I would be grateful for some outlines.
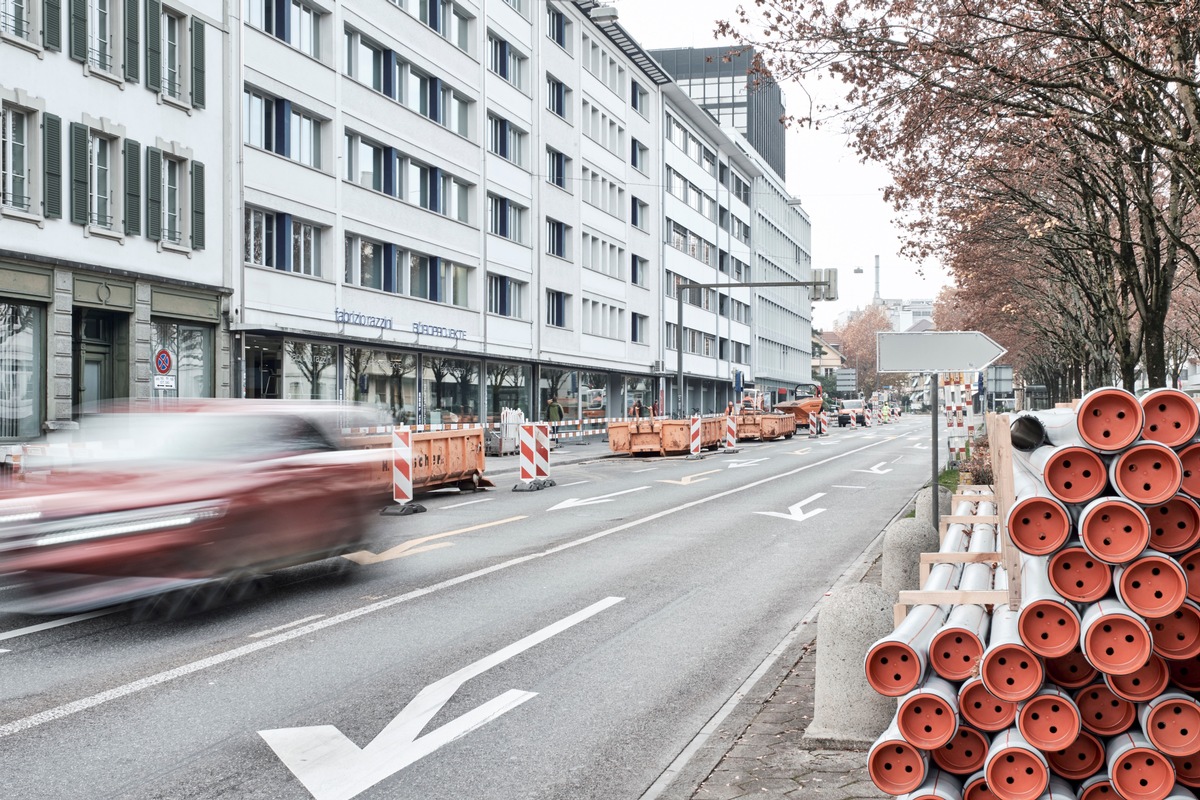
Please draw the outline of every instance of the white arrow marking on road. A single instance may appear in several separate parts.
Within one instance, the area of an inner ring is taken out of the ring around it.
[[[536,696],[533,692],[510,690],[424,735],[419,734],[465,682],[567,629],[622,601],[620,597],[609,597],[553,624],[422,689],[371,743],[360,749],[333,725],[258,731],[260,735],[317,800],[349,800],[444,745],[456,740]]]
[[[884,474],[893,470],[889,469],[879,469],[888,462],[880,462],[871,468],[869,469],[858,469],[853,471],[862,473],[879,474]]]
[[[803,448],[791,452],[791,454],[796,455],[803,455],[809,453],[811,450],[811,448]],[[820,444],[828,444],[827,442],[823,442]]]
[[[662,479],[657,481],[658,482],[687,486],[694,482],[699,482],[705,479],[704,476],[715,474],[722,470],[712,470],[685,476],[679,480]]]
[[[591,498],[569,498],[550,508],[548,511],[556,510],[609,502],[615,497],[621,495],[650,488],[647,486],[633,488]]]
[[[728,465],[728,469],[740,468],[757,465],[758,464],[769,459],[765,457],[761,458],[744,460],[737,460],[731,461]]]
[[[910,446],[911,448],[918,449],[929,449],[929,446],[927,444],[917,443]]]
[[[808,503],[817,500],[826,493],[818,493],[790,506],[789,507],[788,513],[772,512],[754,512],[754,513],[782,518],[797,521],[802,521],[823,512],[824,508],[814,509],[805,513],[801,507]]]

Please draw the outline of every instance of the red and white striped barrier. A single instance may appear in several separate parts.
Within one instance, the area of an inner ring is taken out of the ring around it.
[[[809,412],[808,419],[809,436],[811,439],[820,435],[820,423],[819,418],[816,412]]]
[[[400,504],[411,502],[413,498],[412,457],[412,446],[411,431],[405,427],[398,427],[393,432],[393,501]]]
[[[867,410],[863,413],[864,419],[864,427],[868,427],[868,428],[873,426],[873,416],[871,411]]]
[[[881,426],[883,423],[883,418],[882,409],[876,408],[874,411],[874,418],[875,416],[874,424],[877,426]]]
[[[821,436],[828,435],[829,429],[828,413],[826,411],[822,411],[819,416],[820,434]]]
[[[519,448],[520,458],[519,477],[522,482],[514,486],[514,491],[533,491],[555,485],[548,475],[549,466],[550,426],[545,423],[526,423],[519,426]]]
[[[726,438],[725,453],[735,453],[738,451],[737,444],[737,419],[735,414],[729,414],[726,418]]]
[[[849,409],[849,425],[851,429],[857,429],[857,412],[853,409]]]
[[[701,451],[702,442],[701,429],[701,417],[697,415],[692,415],[690,422],[690,453],[688,457],[694,459],[702,458]]]

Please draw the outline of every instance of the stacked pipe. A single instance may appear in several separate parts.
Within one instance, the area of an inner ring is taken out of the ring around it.
[[[1021,551],[1020,608],[960,605],[921,614],[938,625],[926,638],[913,637],[912,646],[928,645],[907,674],[913,685],[902,695],[896,718],[867,756],[870,775],[880,790],[909,798],[1040,800],[1044,798],[1155,800],[1195,798],[1200,781],[1200,577],[1200,408],[1187,394],[1171,389],[1154,390],[1139,398],[1123,390],[1105,387],[1086,394],[1074,408],[1019,414],[1012,419],[1014,501],[1005,520],[1012,545]],[[963,568],[959,589],[988,588],[980,564]],[[988,525],[975,523],[966,548],[987,553]],[[912,721],[918,705],[930,721],[915,731]],[[995,513],[983,502],[977,514]],[[997,567],[996,583],[1007,576]]]

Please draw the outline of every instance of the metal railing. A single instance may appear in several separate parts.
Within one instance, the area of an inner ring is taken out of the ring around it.
[[[26,10],[22,9],[24,13],[20,15],[4,10],[0,10],[0,31],[24,39],[30,39],[30,28]]]
[[[106,229],[111,229],[113,224],[113,215],[103,214],[94,211],[89,214],[90,225]]]
[[[162,93],[174,99],[179,99],[181,95],[181,83],[176,79],[169,75],[163,75],[161,82],[161,89]]]
[[[89,46],[88,53],[88,62],[90,66],[95,67],[106,72],[111,72],[112,56],[107,50],[100,50]]]
[[[24,195],[20,195],[10,192],[6,192],[0,200],[0,204],[6,207],[14,208],[23,211],[29,211],[31,202],[31,197]]]

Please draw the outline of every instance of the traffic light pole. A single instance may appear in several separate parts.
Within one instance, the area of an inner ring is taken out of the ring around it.
[[[685,290],[727,287],[728,288],[789,287],[830,287],[830,281],[769,281],[767,282],[749,282],[734,284],[727,282],[701,283],[695,282],[681,282],[676,284],[677,300],[677,328],[676,332],[677,358],[677,418],[684,419],[684,398],[685,392],[683,363],[684,359],[683,312]]]

